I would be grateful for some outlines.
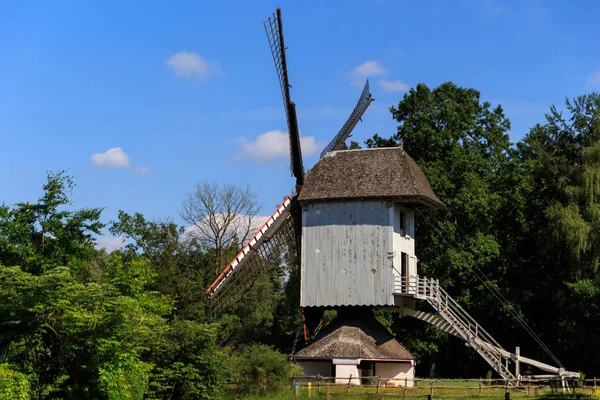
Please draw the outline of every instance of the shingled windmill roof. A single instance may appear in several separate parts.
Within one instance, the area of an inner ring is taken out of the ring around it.
[[[415,359],[370,313],[361,313],[354,318],[342,317],[337,317],[320,333],[310,345],[297,352],[294,356],[295,360],[310,359],[322,359],[347,358],[369,360],[396,361],[407,361]]]
[[[318,162],[307,174],[299,198],[300,202],[307,202],[323,200],[366,198],[387,198],[422,204],[430,208],[438,208],[444,206],[432,190],[429,182],[421,169],[416,163],[404,150],[402,146],[398,147],[336,151],[329,153]]]

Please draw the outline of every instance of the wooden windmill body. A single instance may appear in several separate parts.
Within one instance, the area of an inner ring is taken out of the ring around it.
[[[421,169],[402,147],[371,149],[346,150],[345,141],[372,101],[367,81],[356,106],[347,121],[323,152],[321,158],[305,177],[295,105],[291,100],[280,8],[264,23],[281,88],[288,125],[291,171],[296,180],[296,193],[287,197],[206,291],[214,314],[219,313],[240,299],[270,264],[282,262],[282,255],[292,248],[297,249],[300,278],[300,305],[303,315],[304,336],[307,346],[295,354],[295,359],[309,373],[347,378],[349,373],[356,377],[370,373],[393,378],[414,376],[414,362],[411,355],[373,318],[372,308],[383,308],[430,323],[463,340],[472,348],[501,376],[513,384],[518,384],[520,376],[519,365],[526,363],[563,379],[577,377],[577,373],[520,356],[518,349],[513,353],[506,350],[440,287],[438,280],[419,275],[415,246],[415,211],[425,211],[445,206],[435,194]],[[338,309],[338,318],[316,335],[323,312],[327,309]],[[415,301],[424,301],[430,305],[435,314],[414,310]]]

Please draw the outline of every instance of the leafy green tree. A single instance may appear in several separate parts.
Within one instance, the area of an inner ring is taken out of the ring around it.
[[[0,344],[6,351],[3,359],[30,375],[34,398],[62,397],[67,398],[104,398],[107,394],[104,390],[111,387],[102,384],[101,375],[111,373],[113,377],[119,375],[127,382],[143,381],[149,366],[142,363],[140,357],[147,341],[159,333],[166,322],[162,316],[170,312],[171,303],[157,294],[147,293],[137,298],[122,295],[112,284],[77,283],[69,269],[61,267],[36,275],[23,271],[18,267],[0,267]],[[132,393],[140,393],[139,384],[131,384]]]
[[[111,234],[125,237],[129,242],[124,249],[120,251],[124,260],[136,263],[140,256],[149,261],[152,271],[155,276],[153,289],[171,297],[176,303],[175,307],[179,316],[199,320],[207,320],[205,291],[215,277],[211,252],[203,247],[198,241],[187,235],[185,229],[171,222],[149,221],[141,214],[136,213],[132,216],[120,210],[117,220],[112,222],[110,229]]]
[[[377,135],[366,141],[368,147],[396,146],[401,142],[405,150],[421,167],[439,198],[445,203],[446,207],[429,214],[416,213],[417,250],[420,274],[439,278],[442,284],[486,326],[498,327],[501,333],[507,327],[497,323],[498,316],[506,313],[484,287],[477,275],[485,275],[502,287],[512,265],[510,255],[518,241],[514,235],[520,228],[522,207],[525,202],[525,188],[522,175],[508,136],[510,123],[500,106],[494,107],[488,102],[482,101],[480,93],[474,89],[462,88],[448,82],[432,89],[422,83],[411,89],[391,112],[398,123],[397,133],[388,139]],[[417,336],[427,338],[426,342],[414,343],[413,351],[426,359],[425,352],[444,351],[445,342],[436,334],[421,331]],[[397,328],[397,333],[403,338],[409,335],[404,321]],[[455,369],[451,371],[437,371],[442,374],[469,373]]]
[[[162,399],[219,399],[223,398],[228,371],[225,356],[220,353],[217,348],[217,338],[220,327],[215,324],[205,324],[175,319],[152,346],[152,359],[155,364],[150,383],[152,397]]]
[[[0,205],[0,261],[6,265],[18,265],[29,271],[36,273],[59,266],[65,266],[77,261],[91,259],[94,255],[94,235],[99,234],[104,225],[99,221],[102,209],[98,208],[85,208],[73,211],[67,209],[72,205],[68,195],[75,185],[71,177],[64,170],[56,173],[48,173],[47,180],[42,197],[35,204],[27,203],[19,203],[13,206]]]
[[[23,400],[27,400],[31,399],[29,383],[29,379],[26,375],[11,368],[11,365],[5,363],[0,365],[0,398],[4,399]]]
[[[544,332],[558,356],[566,365],[579,366],[594,374],[600,372],[598,361],[590,354],[581,357],[581,346],[584,342],[593,343],[599,340],[590,324],[596,322],[591,301],[597,298],[595,289],[598,285],[598,265],[600,257],[600,197],[600,96],[597,92],[566,100],[564,113],[552,106],[546,117],[546,123],[535,125],[518,145],[522,167],[526,174],[530,191],[525,214],[528,220],[520,251],[522,268],[513,278],[522,302],[531,314],[537,315],[537,330]]]

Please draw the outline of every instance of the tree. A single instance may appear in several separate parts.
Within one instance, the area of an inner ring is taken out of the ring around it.
[[[535,125],[518,145],[522,168],[525,172],[530,190],[525,214],[528,220],[519,253],[521,268],[514,278],[515,292],[520,294],[521,302],[537,319],[538,331],[544,332],[557,350],[557,356],[567,364],[586,368],[586,372],[596,374],[600,369],[597,358],[590,354],[582,355],[581,351],[586,345],[599,342],[600,338],[591,327],[597,322],[593,304],[598,298],[598,265],[600,261],[600,151],[600,96],[597,92],[567,100],[564,112],[560,112],[554,105],[546,116],[546,123]]]
[[[99,234],[104,225],[100,222],[101,208],[85,208],[77,210],[67,210],[72,204],[68,196],[75,185],[71,177],[64,170],[54,173],[48,173],[43,195],[36,204],[26,203],[19,203],[14,206],[0,205],[0,261],[7,265],[19,265],[28,271],[37,272],[58,266],[66,266],[77,260],[90,259],[94,256],[94,235]]]
[[[168,314],[171,308],[170,301],[155,293],[142,293],[134,297],[124,295],[110,283],[95,283],[83,284],[76,282],[71,271],[63,266],[36,275],[23,271],[18,267],[0,267],[0,345],[4,350],[2,357],[18,371],[28,373],[29,381],[36,398],[122,398],[141,399],[146,389],[150,364],[144,362],[141,358],[148,341],[162,332],[165,322],[163,315]],[[114,386],[114,382],[122,382],[119,387]]]
[[[510,255],[518,238],[513,230],[520,211],[524,202],[522,177],[514,156],[508,136],[510,124],[501,107],[492,107],[490,103],[481,100],[481,94],[475,89],[462,88],[448,82],[432,89],[421,83],[410,90],[396,106],[390,109],[393,117],[398,123],[397,133],[388,139],[377,135],[366,141],[368,147],[395,146],[402,142],[405,150],[421,167],[439,198],[446,204],[445,208],[430,214],[417,214],[416,222],[417,250],[420,273],[437,278],[480,321],[494,332],[507,330],[506,324],[499,324],[493,314],[505,315],[506,311],[486,290],[477,277],[481,272],[504,288],[507,271],[513,268]],[[415,351],[424,359],[428,358],[426,352],[439,350],[442,355],[454,342],[446,341],[431,332],[421,331],[416,336],[412,330],[411,336],[430,338],[434,343],[414,341]],[[406,337],[412,326],[407,327],[405,322],[397,322],[395,330],[400,337]],[[465,371],[437,369],[443,374],[469,373]],[[440,367],[444,357],[427,360]],[[459,358],[468,356],[458,355],[452,359],[459,363]]]
[[[113,235],[122,236],[130,241],[120,252],[124,259],[134,262],[141,257],[150,261],[153,273],[157,275],[151,288],[171,297],[176,303],[177,316],[202,320],[206,319],[206,297],[204,292],[216,276],[214,272],[212,261],[214,260],[212,250],[200,245],[197,240],[188,236],[184,228],[171,222],[149,221],[142,214],[136,213],[131,215],[119,210],[118,219],[111,223],[110,231]]]
[[[217,275],[225,267],[224,263],[229,260],[224,257],[227,249],[238,248],[248,240],[254,229],[256,229],[257,217],[260,207],[256,200],[256,194],[252,192],[248,186],[244,187],[228,184],[209,183],[205,182],[197,185],[194,191],[188,193],[183,203],[183,207],[180,214],[183,220],[190,224],[194,229],[190,231],[191,235],[198,239],[200,243],[214,251],[214,262]]]

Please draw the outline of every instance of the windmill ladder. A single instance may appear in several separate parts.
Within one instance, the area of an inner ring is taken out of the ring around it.
[[[395,309],[405,315],[420,319],[462,339],[471,347],[476,350],[483,359],[501,376],[513,385],[517,384],[519,377],[517,371],[514,375],[509,369],[509,362],[530,364],[546,372],[550,372],[563,379],[579,377],[579,373],[568,371],[528,358],[507,351],[439,285],[439,280],[418,276],[404,278],[396,277],[395,286],[395,295],[407,296],[427,301],[443,319],[428,313],[404,307],[400,310]]]

